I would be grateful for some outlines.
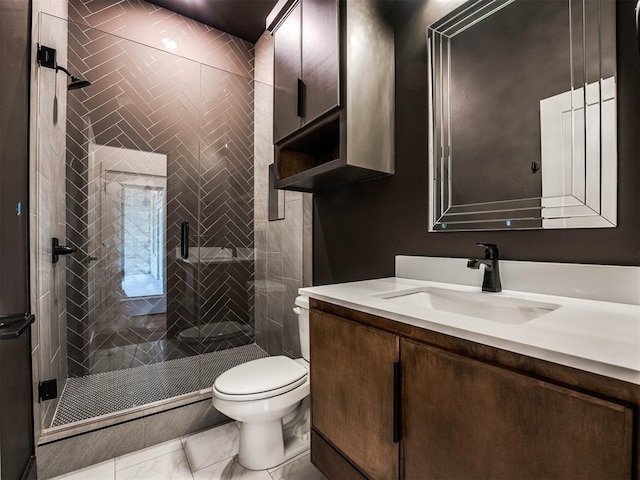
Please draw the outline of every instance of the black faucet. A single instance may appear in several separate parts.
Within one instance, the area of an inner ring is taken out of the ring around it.
[[[483,281],[482,287],[482,291],[487,292],[500,292],[502,289],[499,268],[499,257],[497,245],[486,243],[477,243],[477,245],[485,248],[485,259],[468,259],[467,268],[479,269],[481,263],[485,265]]]

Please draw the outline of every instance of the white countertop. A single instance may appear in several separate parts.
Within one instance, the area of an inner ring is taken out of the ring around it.
[[[382,279],[304,288],[299,290],[300,294],[345,307],[460,338],[622,380],[640,385],[640,306],[635,305],[505,290],[499,293],[487,293],[483,294],[557,304],[562,307],[522,324],[509,324],[394,302],[371,295],[423,287],[444,288],[462,292],[480,292],[480,287],[392,277]]]

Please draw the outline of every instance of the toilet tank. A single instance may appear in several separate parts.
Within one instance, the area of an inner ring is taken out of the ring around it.
[[[298,315],[299,331],[299,336],[302,357],[309,362],[309,297],[303,296],[298,296],[295,301],[294,312]]]

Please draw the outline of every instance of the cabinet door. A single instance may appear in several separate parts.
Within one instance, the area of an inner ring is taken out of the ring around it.
[[[391,334],[377,330],[312,309],[310,321],[311,362],[310,360],[312,426],[355,464],[371,479],[394,479],[398,477],[398,444],[394,443],[393,400],[394,362],[398,362],[398,338]]]
[[[274,144],[301,127],[301,119],[298,109],[298,84],[301,78],[301,5],[297,4],[289,13],[274,33]]]
[[[304,84],[304,123],[309,123],[330,110],[339,105],[339,27],[338,0],[303,0],[302,5],[302,77]]]
[[[402,340],[403,412],[403,464],[406,479],[436,478],[441,479],[482,478],[535,479],[631,478],[632,428],[632,410],[625,406],[530,377],[411,341]]]

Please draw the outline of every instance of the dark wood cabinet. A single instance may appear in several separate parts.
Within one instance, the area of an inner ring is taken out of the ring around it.
[[[464,340],[312,299],[310,337],[311,345],[312,462],[330,478],[361,478],[450,479],[473,478],[547,479],[640,479],[640,447],[637,441],[639,431],[640,386]],[[394,394],[400,409],[399,443],[393,443]],[[395,381],[389,365],[396,361],[400,364],[400,382]]]
[[[399,351],[397,336],[315,310],[310,316],[311,360],[310,364],[313,393],[311,399],[312,425],[315,432],[331,442],[341,453],[349,458],[369,478],[396,479],[398,474],[398,444],[394,443],[393,390],[394,363],[398,361]]]
[[[351,183],[394,173],[394,82],[393,31],[386,18],[389,0],[280,0],[267,19],[267,27],[274,37],[274,136],[276,172],[275,188],[312,192],[334,189]]]
[[[298,2],[282,20],[279,27],[274,33],[274,127],[273,131],[274,137],[274,143],[296,131],[302,126],[302,119],[298,110],[298,82],[301,77],[301,6]]]
[[[339,0],[302,0],[303,13],[302,18],[302,102],[303,124],[311,123],[340,105],[339,86],[339,57],[340,49],[338,28],[339,24]]]
[[[274,39],[274,144],[280,141],[339,105],[339,71],[338,0],[301,0],[293,5],[273,33]]]
[[[402,345],[404,434],[403,438],[404,478],[420,480],[427,478],[441,479],[482,478],[535,479],[631,479],[632,427],[633,412],[628,406],[571,389],[426,345],[403,339]]]

